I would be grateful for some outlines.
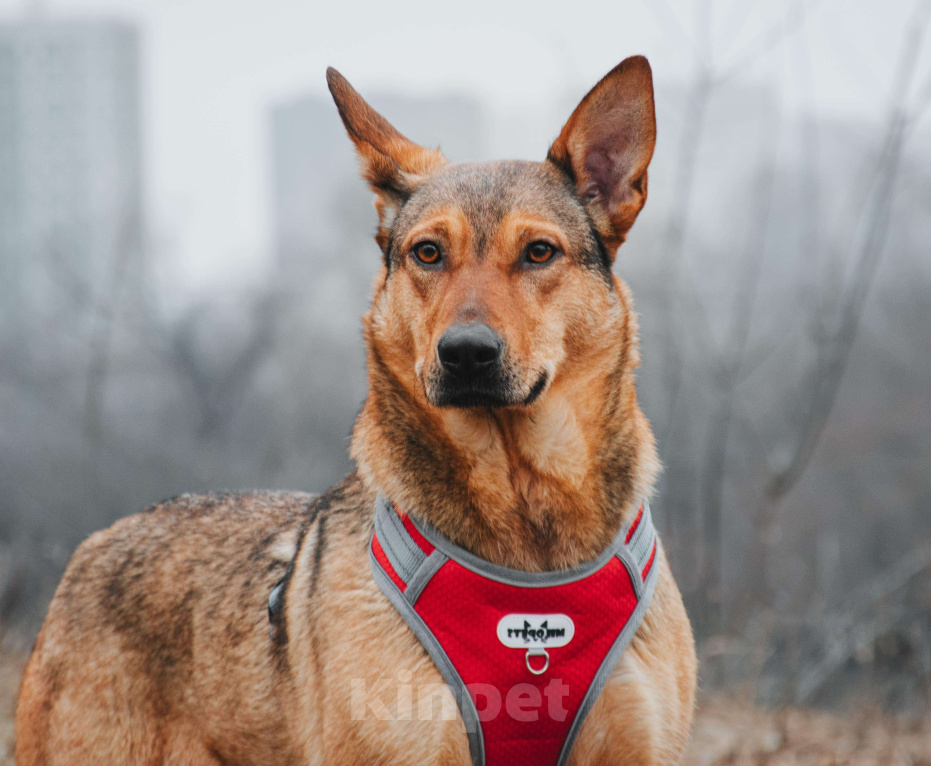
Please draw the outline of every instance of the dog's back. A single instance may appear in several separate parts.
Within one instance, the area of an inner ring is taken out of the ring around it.
[[[308,494],[271,494],[182,496],[120,521],[107,530],[95,534],[78,548],[58,589],[22,682],[17,723],[17,760],[20,765],[55,763],[84,764],[151,763],[192,764],[224,762],[228,758],[250,763],[288,763],[291,758],[275,683],[281,645],[270,639],[266,607],[270,590],[288,571],[301,529],[313,513],[314,501]]]

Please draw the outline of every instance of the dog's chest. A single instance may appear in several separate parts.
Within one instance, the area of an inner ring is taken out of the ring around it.
[[[355,759],[347,757],[341,762],[367,766],[377,754],[378,762],[397,764],[429,764],[439,766],[473,766],[466,728],[455,698],[435,666],[418,646],[408,643],[409,630],[399,616],[394,615],[384,631],[385,645],[371,658],[393,676],[387,683],[384,676],[374,675],[361,683],[357,680],[356,714],[366,720],[354,722],[354,727],[361,735],[366,747]],[[627,652],[613,670],[602,693],[581,729],[567,766],[594,766],[610,762],[637,764],[650,762],[648,754],[656,750],[655,733],[643,715],[649,706],[644,690],[641,666],[634,652]],[[519,703],[525,714],[533,712],[532,700],[525,696]],[[545,698],[542,707],[536,709],[537,714],[547,714]],[[516,764],[535,763],[527,760],[516,760]]]
[[[598,558],[574,569],[532,574],[495,565],[453,545],[429,525],[418,523],[384,498],[378,500],[370,557],[373,578],[434,663],[446,687],[428,681],[425,688],[408,687],[413,671],[398,679],[396,717],[427,722],[439,715],[445,720],[453,703],[460,713],[473,766],[566,766],[581,730],[619,660],[645,616],[656,582],[654,563],[656,540],[647,503]]]

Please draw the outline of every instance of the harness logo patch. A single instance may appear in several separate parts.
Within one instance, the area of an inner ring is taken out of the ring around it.
[[[574,624],[571,618],[563,614],[534,615],[530,614],[510,614],[502,618],[497,625],[497,636],[504,645],[513,648],[540,648],[561,647],[567,645],[574,636]]]

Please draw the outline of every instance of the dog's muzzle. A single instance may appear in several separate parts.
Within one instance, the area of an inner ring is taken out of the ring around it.
[[[504,342],[494,330],[483,322],[451,325],[437,343],[437,358],[439,363],[440,373],[435,380],[434,393],[435,403],[441,406],[465,407],[482,406],[506,406],[512,403],[511,382],[504,365]]]

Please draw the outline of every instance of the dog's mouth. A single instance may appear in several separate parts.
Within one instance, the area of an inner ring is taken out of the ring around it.
[[[440,407],[465,408],[474,408],[478,407],[490,409],[530,406],[539,398],[546,388],[550,378],[546,371],[542,372],[530,387],[521,386],[513,374],[503,371],[494,377],[468,380],[460,379],[440,371],[432,377],[425,386],[427,397],[431,404]]]
[[[548,375],[544,370],[533,385],[522,403],[524,406],[528,406],[538,399],[545,389],[548,382]]]

